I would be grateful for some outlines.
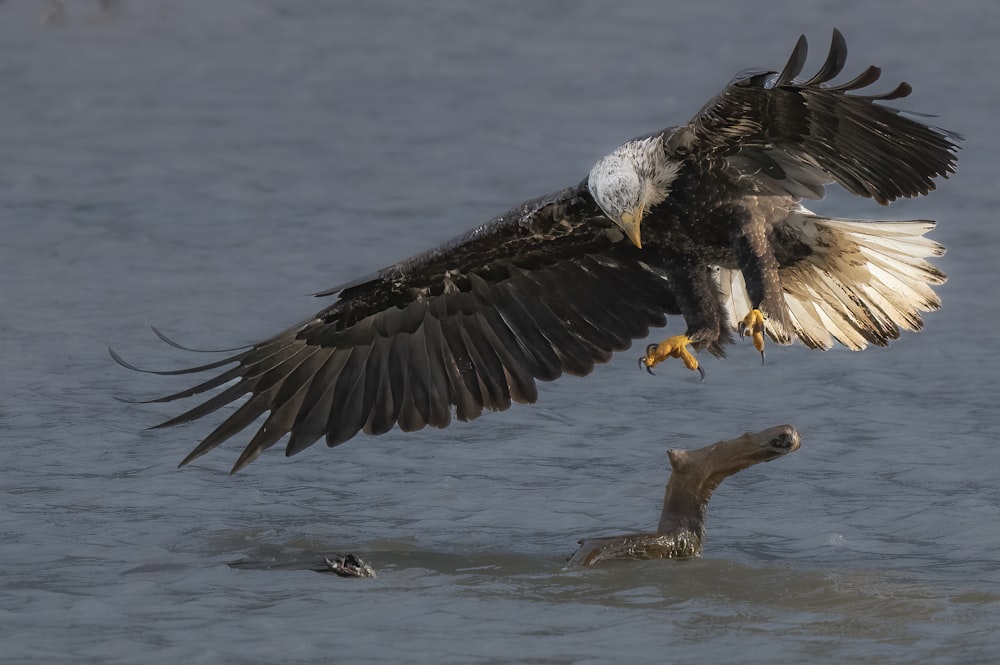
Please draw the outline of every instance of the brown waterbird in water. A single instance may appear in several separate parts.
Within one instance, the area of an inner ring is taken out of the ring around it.
[[[704,543],[706,511],[713,492],[725,478],[755,464],[770,461],[795,451],[800,447],[800,436],[792,425],[780,425],[755,433],[748,432],[737,438],[721,441],[699,449],[688,451],[672,449],[667,452],[672,470],[666,487],[662,512],[656,532],[584,539],[569,561],[570,565],[591,566],[604,561],[620,559],[681,559],[700,555]]]

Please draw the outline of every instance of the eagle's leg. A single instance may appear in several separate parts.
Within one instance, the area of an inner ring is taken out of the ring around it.
[[[762,365],[764,362],[765,354],[764,331],[764,324],[765,318],[762,312],[758,309],[754,308],[739,322],[738,331],[741,338],[746,335],[751,335],[755,348],[761,353]]]
[[[678,335],[669,338],[658,344],[647,345],[646,354],[639,359],[640,366],[652,374],[652,367],[669,358],[679,358],[689,370],[698,371],[703,381],[705,374],[694,355],[686,347],[693,342],[687,335]]]
[[[650,344],[639,361],[639,365],[651,373],[652,367],[669,358],[679,358],[689,370],[698,371],[703,381],[706,374],[688,347],[692,346],[699,350],[705,348],[717,355],[722,355],[720,342],[729,342],[729,333],[724,324],[723,310],[717,286],[711,271],[707,266],[699,265],[696,260],[673,256],[665,259],[664,263],[671,267],[664,269],[673,294],[687,325],[686,333],[668,338],[658,344]]]
[[[745,281],[748,295],[753,307],[740,322],[737,328],[740,336],[750,335],[764,363],[764,341],[765,319],[773,318],[780,331],[785,325],[785,313],[784,296],[779,274],[779,265],[767,234],[765,225],[759,223],[756,216],[750,215],[741,226],[740,231],[734,240],[737,261]]]

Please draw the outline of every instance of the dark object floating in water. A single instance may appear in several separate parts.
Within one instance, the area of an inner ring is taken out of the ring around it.
[[[377,577],[375,569],[353,553],[341,554],[337,553],[319,558],[310,554],[305,560],[301,557],[293,557],[288,559],[263,561],[248,560],[233,562],[228,565],[233,568],[244,570],[311,570],[316,572],[333,573],[341,577],[358,578],[373,578]]]
[[[755,433],[746,433],[737,438],[721,441],[697,450],[687,451],[672,449],[667,452],[672,471],[666,487],[662,512],[656,532],[584,539],[569,561],[570,565],[591,566],[608,560],[625,559],[680,559],[699,556],[703,547],[707,506],[713,492],[725,478],[757,463],[771,461],[800,448],[800,435],[791,425],[780,425]]]
[[[328,557],[324,558],[326,564],[331,572],[341,577],[366,578],[375,578],[376,574],[374,569],[360,558],[353,554],[349,553],[343,556],[337,556],[332,559]]]

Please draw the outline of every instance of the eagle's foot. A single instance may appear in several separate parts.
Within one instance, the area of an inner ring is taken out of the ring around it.
[[[640,357],[639,362],[640,367],[653,375],[652,368],[664,360],[671,358],[680,358],[689,370],[698,371],[703,382],[706,373],[700,366],[697,359],[691,354],[687,347],[692,342],[687,335],[678,335],[668,338],[659,344],[652,344],[648,345],[644,356]]]
[[[738,327],[738,331],[741,338],[749,333],[752,337],[755,348],[760,352],[763,365],[765,356],[764,327],[765,318],[761,310],[754,308],[743,318]]]

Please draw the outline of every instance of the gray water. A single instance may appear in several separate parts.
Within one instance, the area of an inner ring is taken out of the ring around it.
[[[997,487],[998,224],[996,174],[1000,5],[990,0],[960,3],[686,3],[667,9],[654,2],[343,3],[299,0],[124,0],[121,16],[100,17],[96,2],[69,0],[64,24],[41,25],[42,0],[0,2],[0,546],[0,654],[10,663],[606,663],[957,663],[992,662],[1000,645],[1000,491]],[[850,74],[873,62],[885,67],[888,88],[905,78],[917,91],[899,105],[941,116],[933,121],[967,135],[958,173],[929,198],[881,207],[836,193],[815,208],[844,216],[939,219],[933,237],[948,246],[943,310],[890,347],[857,353],[772,347],[764,367],[750,345],[734,347],[726,361],[707,359],[704,385],[676,365],[649,376],[636,368],[639,345],[589,377],[541,385],[539,403],[439,431],[360,438],[332,451],[320,445],[288,460],[276,449],[233,478],[225,474],[238,453],[237,441],[181,471],[174,468],[212,423],[144,432],[176,408],[121,404],[113,396],[153,396],[185,387],[184,382],[128,372],[108,359],[107,344],[147,367],[177,367],[206,360],[162,345],[147,328],[153,324],[188,345],[219,349],[263,338],[321,307],[307,295],[421,250],[529,198],[579,181],[597,158],[631,136],[684,120],[744,66],[782,66],[798,34],[809,34],[817,67],[834,24],[848,36]],[[695,561],[626,563],[583,571],[563,567],[578,538],[653,528],[658,515],[668,447],[696,447],[783,422],[793,423],[804,436],[800,452],[730,478],[712,500],[705,556]],[[293,558],[334,551],[356,551],[379,570],[376,580],[348,580],[301,570],[233,571],[226,562]]]

